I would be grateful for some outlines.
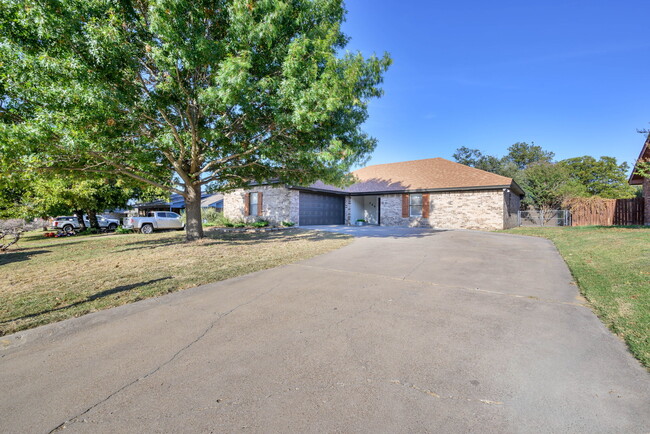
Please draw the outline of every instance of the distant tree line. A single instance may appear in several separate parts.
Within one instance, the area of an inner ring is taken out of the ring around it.
[[[628,164],[624,162],[619,164],[615,157],[603,156],[598,159],[591,156],[584,156],[555,161],[553,152],[545,150],[539,145],[518,142],[508,147],[508,153],[502,157],[484,154],[481,150],[464,147],[458,148],[452,156],[457,162],[483,170],[512,178],[520,185],[526,194],[521,206],[543,209],[559,208],[566,197],[575,197],[630,198],[638,194],[638,188],[629,185],[627,181]]]

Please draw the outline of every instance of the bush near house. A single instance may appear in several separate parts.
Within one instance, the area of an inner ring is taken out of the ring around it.
[[[630,350],[646,367],[650,369],[650,227],[645,226],[581,226],[583,227],[543,228],[517,228],[506,231],[513,234],[543,237],[553,241],[569,267],[582,293],[605,324],[615,333],[625,340]]]

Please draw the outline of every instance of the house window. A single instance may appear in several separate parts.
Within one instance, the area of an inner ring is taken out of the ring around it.
[[[422,217],[422,207],[423,201],[422,194],[409,194],[409,199],[410,217]]]
[[[254,192],[255,193],[251,192],[249,196],[249,213],[247,213],[251,216],[257,216],[258,214],[258,193]]]

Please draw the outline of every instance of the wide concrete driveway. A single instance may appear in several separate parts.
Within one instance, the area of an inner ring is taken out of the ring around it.
[[[0,338],[0,432],[48,432],[57,428],[72,432],[578,432],[646,433],[650,431],[650,375],[630,356],[621,340],[612,335],[583,303],[567,269],[551,243],[542,239],[466,231],[408,231],[384,236],[368,234],[347,247],[310,260]]]

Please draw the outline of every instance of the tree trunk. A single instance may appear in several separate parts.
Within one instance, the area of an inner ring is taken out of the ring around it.
[[[78,220],[80,226],[79,230],[81,231],[85,231],[87,228],[85,224],[85,222],[83,218],[83,212],[82,210],[78,210],[74,213]]]
[[[90,227],[98,232],[100,231],[100,227],[98,222],[97,215],[95,210],[90,210],[90,208],[87,212],[88,218],[90,223]]]
[[[185,187],[186,197],[185,196],[186,227],[186,237],[187,241],[194,241],[203,238],[204,234],[203,232],[201,212],[201,185],[189,186],[189,185]]]

